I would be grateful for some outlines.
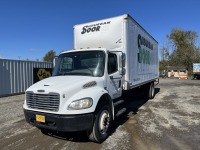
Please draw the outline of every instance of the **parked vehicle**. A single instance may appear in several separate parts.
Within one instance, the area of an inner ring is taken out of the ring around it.
[[[43,80],[33,85],[26,90],[26,95],[23,107],[25,116],[27,122],[41,129],[48,129],[58,131],[86,131],[90,140],[97,142],[102,142],[109,136],[113,121],[115,119],[126,111],[126,108],[122,105],[124,101],[121,97],[123,92],[141,86],[145,87],[144,93],[151,99],[154,97],[154,82],[159,78],[158,63],[158,42],[129,15],[123,15],[116,17],[78,25],[74,26],[74,50],[64,51],[58,56],[53,73],[53,76]]]
[[[200,63],[193,63],[193,73],[194,79],[200,79]]]

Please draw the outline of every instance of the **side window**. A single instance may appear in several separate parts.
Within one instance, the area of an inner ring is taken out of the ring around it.
[[[116,54],[113,54],[111,52],[108,56],[108,74],[111,74],[117,71],[118,69],[117,57]]]

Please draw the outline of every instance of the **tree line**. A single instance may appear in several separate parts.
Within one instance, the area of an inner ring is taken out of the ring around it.
[[[166,36],[167,40],[167,44],[163,45],[160,50],[161,52],[160,68],[159,69],[160,71],[165,70],[167,70],[167,67],[170,66],[178,66],[187,68],[189,72],[190,75],[192,72],[193,63],[200,63],[200,48],[197,42],[198,38],[198,36],[197,32],[189,30],[184,30],[175,28],[173,29],[172,29],[170,34]],[[170,52],[171,50],[171,54]]]

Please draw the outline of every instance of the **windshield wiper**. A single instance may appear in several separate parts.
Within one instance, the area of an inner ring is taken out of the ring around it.
[[[90,75],[91,77],[91,75],[92,74],[88,73],[80,72],[82,73],[78,72],[69,72],[67,73],[62,74],[65,75],[78,75],[82,76],[80,75],[86,76]]]

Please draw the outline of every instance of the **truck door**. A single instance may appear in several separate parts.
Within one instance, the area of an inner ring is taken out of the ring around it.
[[[121,55],[122,53],[121,52],[117,52],[113,53],[109,53],[108,55],[107,70],[108,74],[107,83],[107,90],[108,90],[110,95],[112,98],[113,99],[120,97],[122,94],[122,80],[123,74],[121,70],[122,70],[122,69],[121,65],[122,66],[120,61],[123,59],[121,59]]]

